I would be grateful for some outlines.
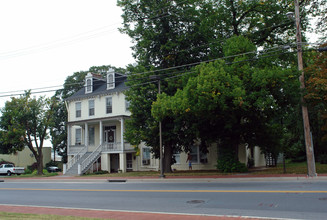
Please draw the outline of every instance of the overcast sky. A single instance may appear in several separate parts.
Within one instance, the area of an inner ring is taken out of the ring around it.
[[[87,71],[91,66],[112,65],[118,67],[123,67],[134,62],[131,53],[131,39],[126,35],[121,34],[117,29],[122,23],[121,10],[116,4],[116,0],[58,0],[54,1],[40,0],[1,0],[0,5],[0,26],[1,30],[0,41],[0,73],[2,78],[0,82],[0,96],[7,95],[9,91],[24,90],[52,86],[62,85],[67,76],[79,71]],[[4,103],[10,97],[0,97],[0,107],[4,107]]]

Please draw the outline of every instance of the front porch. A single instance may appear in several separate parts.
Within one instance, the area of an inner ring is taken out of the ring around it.
[[[125,172],[128,170],[132,170],[131,158],[133,158],[132,154],[135,153],[134,147],[124,141],[124,117],[116,118],[98,120],[90,120],[83,122],[72,122],[67,125],[67,138],[68,146],[67,150],[68,158],[68,162],[66,168],[68,170],[75,166],[76,172],[80,175],[88,170],[92,170],[92,164],[101,162],[101,170],[106,170],[109,172]]]

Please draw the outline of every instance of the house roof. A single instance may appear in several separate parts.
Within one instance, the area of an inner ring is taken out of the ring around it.
[[[78,99],[86,99],[92,97],[96,95],[104,95],[119,92],[121,92],[128,89],[128,88],[125,84],[125,83],[127,79],[126,75],[115,73],[115,88],[111,89],[107,89],[107,83],[105,79],[100,79],[97,77],[93,77],[93,91],[90,93],[85,93],[86,86],[85,88],[85,86],[71,96],[66,99],[66,101],[72,101]]]

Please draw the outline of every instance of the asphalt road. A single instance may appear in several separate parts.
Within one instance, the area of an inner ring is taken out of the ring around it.
[[[276,181],[227,181],[205,181],[199,182],[182,180],[175,182],[167,181],[141,182],[111,183],[104,180],[81,182],[21,182],[11,182],[5,181],[0,183],[0,204],[40,206],[62,207],[96,209],[154,212],[197,214],[245,216],[296,219],[327,219],[327,180],[308,180]]]

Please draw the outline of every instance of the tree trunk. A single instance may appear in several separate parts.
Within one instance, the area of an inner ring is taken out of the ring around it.
[[[171,167],[172,163],[172,148],[169,144],[169,146],[164,146],[164,172],[167,173],[171,173],[172,171]]]
[[[41,149],[38,153],[37,160],[37,174],[39,175],[43,175],[43,154]]]

